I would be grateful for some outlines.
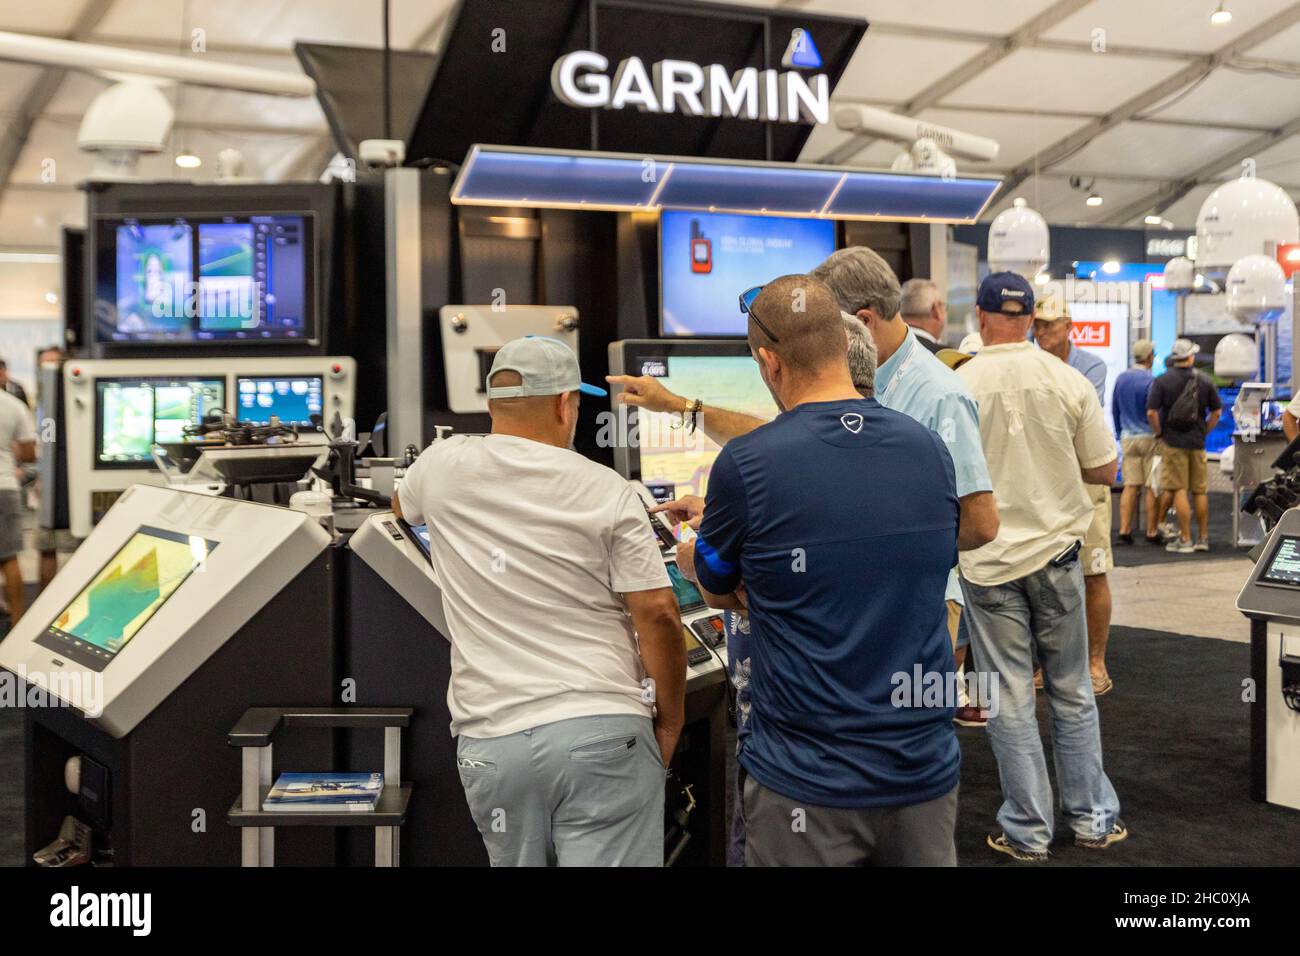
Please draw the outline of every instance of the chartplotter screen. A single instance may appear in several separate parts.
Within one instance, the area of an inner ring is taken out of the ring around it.
[[[96,670],[104,669],[197,568],[203,564],[216,546],[216,542],[200,537],[142,525],[122,546],[68,606],[62,610],[37,642]]]
[[[659,356],[645,355],[630,373],[656,377],[671,391],[680,396],[703,398],[709,405],[770,420],[776,416],[777,409],[752,357],[745,355],[673,355]],[[641,481],[648,486],[672,485],[674,496],[706,494],[709,474],[720,449],[698,426],[692,435],[685,427],[672,427],[680,420],[678,416],[665,413],[648,413],[638,410],[637,421]]]

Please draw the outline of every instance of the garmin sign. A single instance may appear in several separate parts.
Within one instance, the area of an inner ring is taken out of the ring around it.
[[[638,56],[621,60],[612,76],[608,74],[610,63],[606,57],[591,51],[575,51],[558,58],[551,71],[551,86],[556,96],[567,105],[579,108],[625,109],[633,106],[644,112],[787,123],[825,124],[829,122],[829,79],[825,73],[806,76],[793,71],[761,70],[751,67],[732,72],[718,63],[706,66],[683,60],[660,60],[648,68]]]

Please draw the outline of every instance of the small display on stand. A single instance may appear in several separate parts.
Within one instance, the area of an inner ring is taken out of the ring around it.
[[[144,525],[135,532],[80,593],[56,617],[36,643],[63,654],[94,671],[103,671],[194,571],[204,563],[218,542]]]

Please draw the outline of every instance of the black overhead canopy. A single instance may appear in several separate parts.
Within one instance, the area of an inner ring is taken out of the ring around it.
[[[614,64],[635,55],[648,65],[664,58],[722,65],[733,71],[746,67],[779,69],[793,30],[804,29],[813,37],[832,91],[868,26],[865,20],[817,15],[799,11],[664,0],[461,0],[445,33],[436,70],[407,136],[407,163],[435,160],[459,164],[474,143],[758,160],[795,161],[813,127],[806,125],[646,113],[635,110],[584,110],[564,104],[551,92],[550,69],[562,54],[584,49],[598,52]]]
[[[317,43],[299,43],[293,47],[305,73],[316,82],[318,99],[340,152],[356,161],[358,144],[368,139],[405,139],[434,71],[437,57],[427,53],[394,50],[390,52],[391,106],[392,137],[385,135],[383,119],[383,53],[381,49]]]

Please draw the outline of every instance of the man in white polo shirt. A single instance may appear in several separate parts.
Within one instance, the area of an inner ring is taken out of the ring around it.
[[[487,381],[492,433],[485,436],[455,436],[430,445],[408,471],[393,500],[394,511],[411,524],[426,524],[452,643],[452,673],[448,697],[461,777],[471,812],[494,865],[662,865],[665,773],[684,721],[685,651],[677,603],[642,500],[627,480],[571,450],[581,393],[604,395],[604,390],[580,383],[577,357],[557,339],[534,337],[511,341],[497,352]]]

